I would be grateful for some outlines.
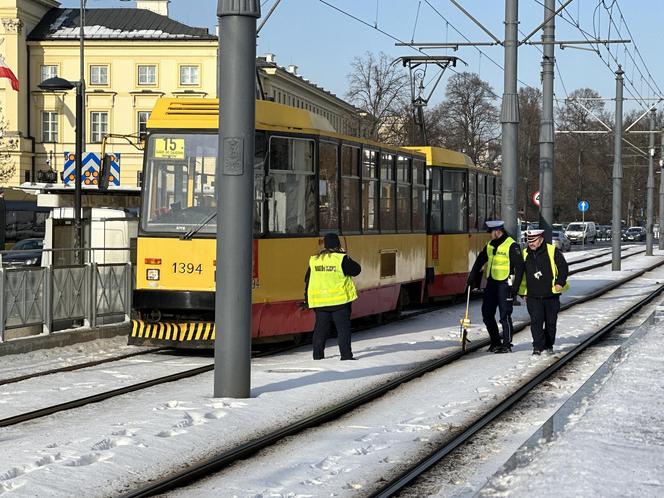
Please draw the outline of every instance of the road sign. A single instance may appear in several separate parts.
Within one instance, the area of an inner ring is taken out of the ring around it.
[[[540,207],[540,191],[537,191],[532,194],[531,199],[534,205],[535,205],[538,207]]]
[[[88,153],[84,151],[82,163],[81,180],[82,185],[97,185],[100,165],[101,161],[100,155],[92,152]],[[75,182],[75,154],[70,152],[65,152],[64,155],[65,160],[63,170],[63,181],[65,185],[73,185]],[[109,179],[109,183],[116,186],[120,185],[120,153],[111,153],[111,175]]]
[[[578,210],[583,213],[585,213],[589,208],[589,204],[587,201],[583,200],[578,202]]]

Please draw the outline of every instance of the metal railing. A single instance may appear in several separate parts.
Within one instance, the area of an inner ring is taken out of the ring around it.
[[[105,323],[129,321],[131,312],[131,299],[134,281],[133,268],[131,262],[105,263],[98,263],[93,261],[80,265],[46,266],[0,266],[0,342],[6,342],[6,332],[10,330],[30,327],[42,330],[37,334],[49,334],[64,328],[93,327]],[[131,248],[86,248],[81,250],[94,254],[90,251],[131,251]],[[57,252],[61,249],[44,249],[43,251]]]

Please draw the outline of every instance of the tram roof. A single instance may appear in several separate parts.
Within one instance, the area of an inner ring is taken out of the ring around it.
[[[477,168],[470,157],[460,152],[458,152],[448,149],[430,146],[417,146],[413,147],[404,147],[407,149],[419,152],[426,156],[427,165],[435,166],[466,168]]]
[[[173,128],[192,129],[218,129],[219,119],[218,115],[219,99],[183,98],[163,98],[158,100],[148,120],[147,127],[154,129],[169,129]],[[256,127],[259,129],[289,131],[307,131],[311,132],[337,134],[327,119],[322,116],[311,113],[305,110],[279,104],[270,101],[256,100]]]

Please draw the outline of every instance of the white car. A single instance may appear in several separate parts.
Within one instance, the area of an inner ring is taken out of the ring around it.
[[[594,222],[572,222],[567,227],[565,233],[571,244],[589,243],[594,244],[597,236],[596,231],[596,226]]]

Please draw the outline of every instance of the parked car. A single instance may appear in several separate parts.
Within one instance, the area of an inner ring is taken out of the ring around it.
[[[597,228],[597,239],[600,240],[607,240],[611,238],[611,233],[612,229],[611,225],[598,225]]]
[[[597,237],[597,232],[595,223],[590,221],[584,222],[573,222],[568,225],[565,234],[572,244],[583,243],[589,243],[594,244]]]
[[[2,262],[3,266],[40,266],[41,264],[44,240],[40,238],[28,238],[18,242],[8,251],[2,255]]]
[[[565,252],[571,250],[571,244],[569,240],[566,236],[563,231],[552,231],[552,239],[553,245],[555,245],[560,251]]]
[[[627,229],[623,236],[623,241],[646,241],[646,231],[644,227],[640,227],[636,226],[637,227],[631,227]]]

